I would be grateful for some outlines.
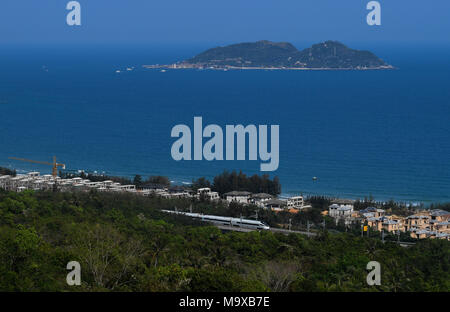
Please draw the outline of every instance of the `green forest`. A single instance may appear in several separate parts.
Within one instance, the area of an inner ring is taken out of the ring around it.
[[[346,233],[317,229],[318,236],[311,238],[298,234],[286,235],[267,231],[243,233],[237,232],[222,232],[217,228],[179,216],[163,214],[160,209],[188,209],[207,212],[212,209],[217,213],[225,208],[204,202],[137,196],[132,194],[88,193],[37,192],[29,191],[18,193],[0,191],[0,291],[135,291],[139,292],[186,291],[294,291],[450,291],[449,260],[449,242],[441,240],[422,240],[412,247],[405,248],[390,242],[382,243],[378,237],[364,238],[351,231]],[[66,264],[72,260],[81,263],[81,286],[68,286],[66,282]],[[366,266],[369,261],[378,261],[381,265],[381,286],[368,286],[366,282]],[[272,224],[281,220],[266,215]],[[239,210],[239,206],[229,208]]]
[[[204,177],[192,181],[192,187],[195,191],[199,188],[208,187],[222,195],[228,192],[235,191],[247,191],[253,193],[267,193],[276,196],[281,194],[281,186],[279,178],[276,176],[272,179],[266,174],[260,176],[256,174],[249,177],[240,170],[238,174],[235,170],[231,172],[225,171],[221,174],[215,176],[212,183]]]
[[[16,176],[16,171],[14,170],[2,167],[0,167],[0,175],[7,175]]]

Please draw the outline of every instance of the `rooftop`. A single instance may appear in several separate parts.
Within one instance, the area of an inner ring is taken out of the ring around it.
[[[248,196],[252,194],[252,193],[245,191],[233,191],[231,192],[225,193],[224,196]]]
[[[355,202],[355,200],[349,199],[336,199],[332,201],[333,204],[344,205],[353,205]]]
[[[431,216],[439,216],[450,215],[450,212],[438,209],[433,209],[435,210],[431,210],[430,213]]]
[[[258,199],[262,199],[273,198],[273,196],[269,194],[265,193],[256,193],[258,194],[254,194],[253,193],[252,198]]]
[[[276,199],[271,199],[266,202],[266,205],[273,206],[282,206],[286,205],[286,202],[282,200]]]

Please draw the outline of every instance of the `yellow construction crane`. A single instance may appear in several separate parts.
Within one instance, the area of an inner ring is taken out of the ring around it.
[[[38,161],[28,159],[13,157],[9,157],[9,159],[17,160],[27,162],[46,165],[52,166],[52,174],[53,178],[56,178],[58,174],[58,167],[60,167],[63,169],[65,169],[65,164],[61,164],[56,162],[56,156],[53,156],[53,163],[48,162]]]

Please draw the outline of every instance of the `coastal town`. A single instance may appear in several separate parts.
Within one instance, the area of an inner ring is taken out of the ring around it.
[[[169,187],[159,184],[148,184],[137,187],[133,184],[123,185],[121,183],[107,180],[96,182],[78,177],[64,179],[58,176],[54,178],[51,174],[42,175],[38,172],[30,172],[26,174],[6,175],[0,175],[0,188],[9,191],[21,192],[27,190],[43,191],[57,189],[62,192],[83,191],[95,190],[101,192],[125,192],[143,196],[155,195],[164,198],[182,198],[205,199],[211,201],[223,201],[228,203],[235,202],[241,204],[253,204],[260,208],[276,211],[281,211],[285,209],[293,213],[312,207],[304,203],[303,196],[296,196],[283,199],[276,198],[272,195],[264,193],[253,194],[245,191],[235,191],[226,193],[221,197],[218,192],[211,191],[211,188],[200,188],[195,191],[189,188],[181,186],[175,186]]]
[[[338,223],[340,221],[347,225],[358,222],[363,224],[367,224],[368,228],[374,230],[397,234],[404,233],[410,233],[410,237],[415,239],[432,238],[436,238],[450,240],[450,212],[441,209],[423,210],[414,214],[405,217],[392,214],[388,215],[385,210],[374,207],[368,207],[358,211],[354,210],[355,201],[348,199],[340,199],[333,201],[328,210],[322,213],[331,217]]]
[[[6,175],[0,175],[0,189],[16,192],[22,192],[27,190],[46,191],[57,189],[64,192],[87,192],[94,190],[99,192],[130,193],[142,196],[159,196],[163,198],[187,198],[210,201],[223,202],[227,204],[234,203],[245,205],[254,205],[259,208],[279,212],[288,212],[294,214],[300,213],[311,208],[302,195],[287,197],[280,197],[265,193],[253,193],[245,191],[233,191],[221,194],[212,190],[208,187],[200,188],[196,190],[183,186],[166,186],[155,184],[149,184],[138,187],[132,184],[123,185],[120,183],[108,180],[94,182],[80,177],[67,178],[55,177],[49,174],[42,175],[38,172],[30,172],[26,174]],[[374,207],[369,207],[359,210],[355,210],[355,200],[347,199],[334,199],[327,210],[322,211],[322,215],[331,217],[337,224],[342,223],[346,226],[359,223],[369,230],[395,234],[408,233],[410,237],[416,239],[432,238],[450,240],[450,212],[438,209],[422,210],[408,216],[400,216],[393,214],[387,214],[385,210]]]
[[[212,65],[207,63],[191,64],[183,62],[168,64],[163,64],[143,65],[142,67],[146,69],[157,69],[162,71],[160,72],[165,72],[171,69],[185,69],[208,70],[218,70],[222,71],[235,70],[298,70],[302,71],[308,70],[312,71],[316,70],[351,70],[348,68],[339,68],[325,67],[319,68],[297,67],[289,67],[281,66],[283,67],[250,66],[216,65]],[[381,65],[375,68],[359,66],[350,69],[354,70],[383,70],[394,69],[394,67],[390,65]],[[116,73],[120,73],[121,71],[117,69]]]

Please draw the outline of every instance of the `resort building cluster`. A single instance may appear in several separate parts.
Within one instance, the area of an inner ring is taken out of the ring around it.
[[[92,189],[96,189],[99,191],[122,192],[120,191],[136,192],[136,187],[133,185],[120,185],[122,184],[110,180],[98,182],[93,182],[89,180],[78,177],[63,179],[59,177],[54,178],[51,174],[41,176],[39,172],[31,172],[26,174],[19,174],[15,176],[5,175],[0,176],[0,188],[10,191],[14,191],[19,192],[27,190],[51,190],[56,187],[62,191],[88,191]]]
[[[247,205],[255,205],[263,209],[269,209],[276,212],[284,211],[296,213],[312,206],[306,205],[303,196],[297,196],[286,198],[278,198],[272,195],[264,193],[252,193],[244,191],[234,191],[226,193],[221,196],[209,188],[201,188],[196,191],[180,186],[169,187],[157,184],[147,184],[138,188],[134,185],[124,185],[110,180],[95,182],[79,177],[64,179],[59,177],[55,178],[51,175],[42,175],[38,172],[32,172],[25,174],[19,174],[15,176],[7,175],[0,176],[0,189],[19,192],[27,190],[52,190],[56,188],[62,191],[87,191],[95,189],[100,192],[127,192],[145,196],[156,195],[165,198],[190,198],[203,199],[211,201],[220,201],[228,203],[237,203]],[[339,199],[332,202],[328,210],[322,213],[334,218],[337,225],[340,221],[347,225],[358,222],[374,230],[390,232],[397,234],[401,232],[409,233],[412,238],[436,238],[450,240],[450,212],[442,210],[425,210],[406,217],[386,214],[385,210],[371,207],[358,211],[354,210],[354,200],[344,199]]]
[[[354,210],[354,200],[340,199],[335,201],[329,206],[329,210],[324,213],[335,219],[336,223],[342,221],[346,226],[356,222],[360,222],[377,231],[384,231],[397,234],[401,232],[409,233],[412,238],[422,239],[423,238],[437,238],[450,240],[450,212],[438,209],[430,210],[424,210],[412,215],[406,217],[386,214],[385,210],[372,207],[357,211]]]
[[[309,208],[304,202],[303,196],[297,196],[284,199],[278,199],[269,194],[263,193],[253,194],[249,192],[241,191],[235,191],[226,193],[221,197],[218,193],[211,190],[211,188],[201,188],[195,191],[185,187],[179,186],[168,187],[160,184],[149,184],[143,185],[138,188],[134,185],[124,185],[110,180],[95,182],[79,177],[64,179],[50,175],[42,175],[38,172],[32,172],[25,174],[19,174],[15,176],[7,175],[0,176],[0,188],[10,191],[21,192],[27,190],[51,190],[56,188],[61,191],[88,191],[94,189],[101,192],[127,192],[145,196],[154,195],[160,196],[164,198],[191,198],[204,199],[212,201],[223,201],[228,203],[253,204],[261,208],[277,211],[289,211],[295,213],[302,209]]]
[[[303,196],[297,196],[284,199],[279,199],[272,195],[265,193],[258,193],[254,194],[246,191],[234,191],[223,194],[222,199],[218,192],[211,191],[211,188],[199,188],[196,193],[192,193],[192,191],[180,188],[179,192],[174,193],[172,189],[165,190],[157,192],[160,195],[164,197],[172,197],[176,196],[181,197],[186,197],[203,198],[212,201],[224,201],[228,203],[237,203],[245,205],[253,204],[262,209],[270,209],[274,211],[288,211],[292,213],[296,213],[303,209],[310,208],[311,206],[305,204]]]

